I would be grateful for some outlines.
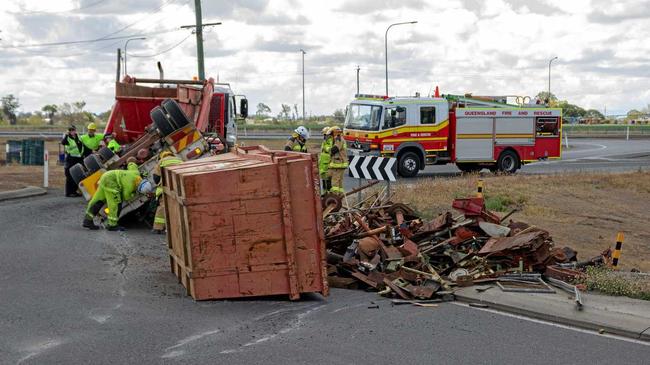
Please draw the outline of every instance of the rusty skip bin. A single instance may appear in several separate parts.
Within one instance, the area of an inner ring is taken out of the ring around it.
[[[327,297],[328,291],[324,242],[317,170],[315,157],[307,154],[269,150],[261,146],[236,148],[233,152],[168,167],[163,170],[163,180],[168,231],[167,235],[171,268],[192,297],[197,300],[287,294],[292,300],[299,299],[300,293],[317,292]]]

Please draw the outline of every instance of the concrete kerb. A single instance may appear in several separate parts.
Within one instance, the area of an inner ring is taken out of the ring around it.
[[[18,199],[31,197],[35,196],[44,195],[47,193],[47,190],[43,188],[33,186],[29,186],[22,189],[14,190],[10,191],[0,192],[0,202],[8,200]]]
[[[600,295],[583,294],[584,306],[583,311],[577,311],[572,300],[568,298],[568,294],[559,291],[554,294],[503,293],[496,287],[490,290],[495,292],[491,295],[486,292],[480,293],[476,291],[476,286],[459,289],[454,294],[457,300],[464,303],[476,303],[485,305],[492,309],[536,319],[589,330],[622,336],[637,340],[650,341],[650,310],[650,302],[625,298],[600,296]],[[619,310],[614,303],[618,300],[625,301]],[[637,304],[641,307],[634,308]]]

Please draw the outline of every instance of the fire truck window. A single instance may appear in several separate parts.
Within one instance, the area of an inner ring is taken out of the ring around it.
[[[558,118],[537,118],[536,123],[536,132],[537,136],[557,136],[559,133]]]
[[[435,118],[435,107],[421,107],[420,110],[420,123],[423,124],[434,124],[436,123]]]
[[[384,121],[382,129],[388,129],[400,126],[406,124],[407,119],[406,118],[406,107],[395,107],[385,108]]]

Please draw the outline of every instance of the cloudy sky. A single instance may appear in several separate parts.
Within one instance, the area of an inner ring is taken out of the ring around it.
[[[393,27],[388,34],[390,95],[429,94],[437,84],[443,93],[471,93],[483,95],[533,95],[548,88],[548,59],[558,56],[552,67],[552,91],[562,99],[613,114],[650,105],[650,1],[582,0],[462,0],[458,1],[430,0],[238,0],[203,0],[203,22],[222,21],[223,25],[205,29],[206,75],[230,83],[236,93],[247,95],[254,111],[258,101],[268,104],[275,115],[282,103],[301,105],[301,48],[305,49],[306,112],[316,114],[329,114],[347,104],[356,91],[356,66],[360,67],[361,93],[384,93],[384,32],[390,23],[417,20],[418,24]],[[103,112],[112,106],[116,68],[116,52],[129,36],[146,36],[146,40],[130,41],[128,48],[128,73],[140,77],[157,77],[156,61],[161,61],[167,78],[190,78],[197,74],[195,36],[179,26],[194,23],[194,0],[0,0],[0,95],[12,93],[20,99],[22,111],[38,110],[45,104],[85,100],[89,111]]]

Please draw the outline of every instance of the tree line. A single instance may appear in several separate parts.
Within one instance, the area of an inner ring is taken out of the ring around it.
[[[12,94],[8,94],[0,99],[1,103],[0,124],[17,125],[21,124],[38,125],[57,125],[86,124],[91,122],[100,123],[104,123],[107,121],[110,111],[99,114],[94,114],[85,110],[86,102],[82,100],[70,102],[65,102],[61,104],[46,104],[40,110],[31,112],[18,112],[21,105],[19,99]]]

